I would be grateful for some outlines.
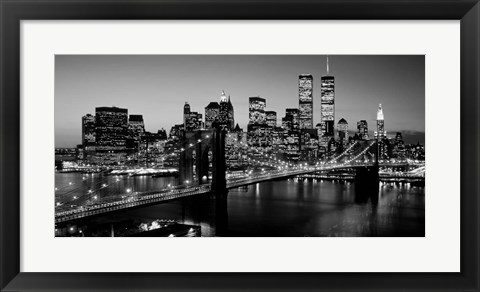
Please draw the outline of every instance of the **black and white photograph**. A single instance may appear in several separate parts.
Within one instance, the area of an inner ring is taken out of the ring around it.
[[[54,171],[55,175],[55,226],[54,237],[425,237],[425,55],[55,55],[54,87],[55,151]]]

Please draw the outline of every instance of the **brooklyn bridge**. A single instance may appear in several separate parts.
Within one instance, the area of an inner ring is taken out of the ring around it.
[[[425,173],[425,167],[423,162],[408,160],[395,162],[379,160],[378,149],[379,142],[375,139],[357,141],[339,154],[327,160],[319,160],[312,163],[300,163],[294,164],[288,161],[284,161],[273,155],[265,154],[260,157],[253,155],[247,159],[248,167],[242,171],[233,171],[227,167],[225,156],[225,132],[219,129],[186,132],[177,152],[164,155],[177,157],[179,164],[179,174],[178,185],[170,184],[164,187],[143,192],[133,192],[131,187],[127,186],[123,192],[113,192],[106,196],[98,196],[99,191],[105,192],[114,184],[123,180],[143,170],[139,169],[126,175],[120,176],[113,182],[108,183],[106,179],[99,181],[95,186],[84,193],[78,193],[80,187],[70,183],[64,186],[56,186],[56,192],[63,192],[62,200],[56,200],[55,211],[55,224],[66,223],[80,219],[136,208],[168,202],[187,197],[209,195],[219,202],[225,202],[230,189],[242,187],[267,181],[284,179],[292,177],[320,177],[326,173],[345,170],[356,183],[378,188],[380,179],[424,179]],[[390,172],[380,171],[384,169],[396,169],[400,171]]]

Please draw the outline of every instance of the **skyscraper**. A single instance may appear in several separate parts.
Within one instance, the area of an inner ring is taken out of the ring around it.
[[[184,116],[183,125],[183,129],[186,131],[191,131],[200,129],[203,127],[202,116],[200,113],[191,111],[190,105],[186,102],[184,106],[184,111],[183,118]]]
[[[223,127],[221,128],[227,130],[231,130],[235,127],[234,120],[234,111],[233,106],[230,100],[230,96],[227,97],[224,91],[222,91],[220,99],[220,102],[219,107],[220,105],[217,121],[218,126]]]
[[[313,129],[313,76],[309,74],[300,74],[299,77],[299,125],[300,129]]]
[[[265,113],[266,101],[264,98],[258,97],[250,97],[249,100],[249,125],[266,125],[266,115]]]
[[[286,116],[291,116],[292,122],[292,127],[291,131],[298,131],[299,129],[299,109],[293,108],[287,108],[286,111]]]
[[[266,121],[268,126],[272,127],[276,127],[277,121],[277,113],[274,111],[265,111],[266,117]]]
[[[205,109],[205,128],[210,129],[208,128],[212,128],[214,123],[220,112],[220,106],[218,102],[210,102]]]
[[[82,143],[85,155],[86,156],[88,155],[87,151],[91,151],[95,150],[96,137],[95,128],[95,118],[92,114],[88,114],[82,117]]]
[[[348,125],[347,121],[343,118],[342,119],[341,118],[337,124],[337,127],[338,139],[344,143],[348,140]]]
[[[94,116],[90,114],[86,114],[86,115],[82,117],[82,143],[85,149],[86,146],[94,146],[95,144],[95,118]]]
[[[379,139],[386,137],[386,132],[384,128],[384,117],[383,110],[381,104],[379,104],[379,107],[377,111],[377,127],[376,134]]]
[[[329,137],[333,137],[334,133],[335,107],[334,109],[335,93],[335,80],[334,76],[329,76],[329,71],[328,56],[327,58],[327,75],[321,77],[321,120],[324,125],[325,129],[323,135]]]
[[[192,131],[201,129],[203,125],[202,124],[202,114],[201,114],[197,112],[193,112],[191,111],[187,116],[185,122],[185,131]]]
[[[189,106],[188,102],[185,102],[183,113],[183,119],[184,131],[186,128],[186,121],[188,117],[188,116],[190,113],[190,104]]]
[[[369,138],[368,133],[368,125],[366,120],[361,120],[357,122],[358,135],[360,139],[366,140]]]
[[[141,115],[129,115],[128,128],[128,133],[129,133],[127,141],[127,148],[132,149],[130,148],[137,149],[138,151],[143,135],[144,137],[145,131],[143,116]]]
[[[284,115],[286,116],[282,118],[282,128],[287,131],[292,131],[293,120],[293,116],[291,115]]]
[[[129,115],[129,119],[128,126],[130,134],[133,138],[138,139],[142,136],[145,131],[143,116],[144,115]]]
[[[126,109],[115,107],[97,107],[96,110],[95,122],[96,138],[96,151],[111,151],[120,152],[126,150],[126,138],[128,134],[128,110]]]

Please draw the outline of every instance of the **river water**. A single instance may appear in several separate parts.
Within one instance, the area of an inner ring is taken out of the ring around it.
[[[378,187],[367,191],[360,190],[354,182],[286,179],[261,183],[242,188],[230,190],[227,196],[225,212],[218,212],[218,202],[209,195],[203,195],[162,204],[134,209],[94,218],[86,224],[91,226],[100,225],[104,223],[129,222],[126,228],[159,219],[173,220],[185,224],[201,226],[201,236],[286,236],[293,237],[316,236],[344,236],[348,237],[369,236],[425,236],[425,188],[412,185],[408,183],[380,183]],[[56,175],[56,201],[70,201],[75,195],[76,203],[80,204],[94,200],[87,190],[95,190],[96,200],[107,201],[121,194],[126,194],[127,190],[133,193],[163,188],[176,183],[175,177],[164,178],[113,176],[104,177],[98,174],[88,174],[65,173]],[[89,236],[107,236],[108,233],[96,232]],[[102,187],[102,183],[106,183],[107,187]]]

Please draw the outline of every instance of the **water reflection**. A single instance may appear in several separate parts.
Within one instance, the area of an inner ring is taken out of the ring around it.
[[[180,223],[200,226],[202,236],[369,236],[425,236],[425,203],[424,188],[405,184],[382,183],[365,184],[341,181],[307,181],[290,179],[261,183],[244,188],[231,189],[224,200],[216,200],[209,195],[198,196],[167,203],[120,212],[113,215],[92,218],[82,224],[95,225],[104,222],[114,223],[128,220],[133,227],[145,221],[160,219],[175,220]],[[140,190],[167,185],[173,179],[163,178],[136,179],[135,188]],[[87,189],[88,185],[82,185],[82,190]]]

